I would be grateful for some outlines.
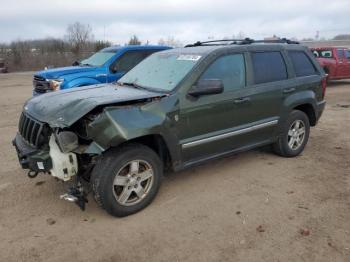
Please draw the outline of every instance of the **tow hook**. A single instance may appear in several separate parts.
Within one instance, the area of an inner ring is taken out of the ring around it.
[[[75,187],[71,187],[68,191],[67,193],[61,195],[60,198],[69,202],[73,202],[77,204],[80,208],[80,209],[84,211],[85,209],[86,203],[88,203],[88,201],[86,197],[86,193],[84,191],[82,184],[79,182],[78,182]]]
[[[38,174],[38,172],[34,171],[32,171],[32,170],[28,172],[27,175],[29,178],[35,178]]]

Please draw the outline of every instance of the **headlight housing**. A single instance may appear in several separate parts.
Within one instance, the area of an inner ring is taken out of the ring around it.
[[[50,87],[53,91],[57,91],[61,89],[61,86],[64,80],[62,79],[52,79],[50,80],[49,81]]]

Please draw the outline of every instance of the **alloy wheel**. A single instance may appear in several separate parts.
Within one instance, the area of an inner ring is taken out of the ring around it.
[[[303,121],[301,120],[295,120],[291,125],[288,131],[288,146],[293,150],[295,150],[299,149],[302,144],[303,144],[305,136],[305,125]]]
[[[151,166],[147,161],[141,160],[134,160],[129,162],[125,165],[117,172],[113,182],[113,190],[114,196],[116,200],[120,205],[127,206],[131,206],[136,204],[143,200],[147,195],[152,187],[153,183],[154,172]]]

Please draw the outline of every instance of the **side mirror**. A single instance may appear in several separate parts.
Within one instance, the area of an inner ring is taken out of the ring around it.
[[[72,64],[72,66],[79,66],[80,64],[80,62],[78,61],[74,61]]]
[[[117,68],[115,64],[112,64],[110,67],[110,72],[114,74],[117,73],[118,69],[117,71]]]
[[[190,96],[197,97],[205,95],[219,94],[223,92],[224,90],[224,86],[222,80],[218,79],[205,79],[198,81],[196,85],[191,88],[188,93]]]

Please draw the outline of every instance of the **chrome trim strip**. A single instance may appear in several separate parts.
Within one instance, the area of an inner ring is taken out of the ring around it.
[[[184,149],[199,145],[206,143],[212,142],[218,140],[233,136],[244,134],[250,132],[263,128],[275,125],[278,123],[278,120],[274,120],[272,121],[271,121],[259,124],[249,127],[237,130],[222,134],[202,139],[197,140],[195,141],[182,144],[182,148]]]

